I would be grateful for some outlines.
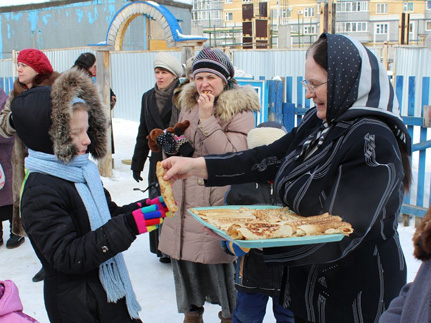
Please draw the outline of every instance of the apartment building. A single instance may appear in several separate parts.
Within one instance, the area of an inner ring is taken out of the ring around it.
[[[223,0],[219,1],[205,0],[193,0],[193,24],[201,26],[206,34],[212,39],[212,45],[240,47],[242,43],[242,9],[244,4],[253,4],[255,18],[259,19],[259,4],[266,1],[271,48],[277,48],[281,37],[287,37],[290,45],[294,47],[301,47],[310,45],[323,30],[326,21],[325,8],[334,7],[335,11],[334,24],[334,30],[338,33],[349,35],[368,45],[388,43],[393,44],[403,43],[416,44],[422,44],[426,36],[431,33],[431,0],[361,0],[357,1],[345,0],[332,1],[310,0]],[[404,31],[408,34],[408,38],[401,33],[401,26],[405,26]]]

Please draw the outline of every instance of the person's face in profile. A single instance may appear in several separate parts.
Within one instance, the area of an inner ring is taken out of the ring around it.
[[[97,73],[96,62],[89,68],[88,69],[89,71],[93,77],[96,77]]]
[[[202,72],[196,74],[194,80],[197,90],[199,94],[211,94],[215,97],[218,97],[223,91],[226,84],[225,83],[222,78],[221,78],[215,74],[208,72]]]
[[[17,66],[18,78],[19,82],[23,83],[24,84],[29,88],[31,88],[34,79],[38,74],[33,68],[21,62],[18,62]]]
[[[157,86],[160,89],[166,89],[176,78],[176,76],[167,70],[162,68],[157,68],[159,67],[155,68],[155,75]]]
[[[91,142],[87,132],[89,127],[88,122],[88,112],[81,108],[78,108],[73,111],[72,116],[70,120],[71,138],[73,143],[77,149],[78,155],[82,155],[86,154],[88,146]]]
[[[305,67],[306,92],[306,96],[308,99],[312,99],[317,109],[317,117],[323,120],[326,120],[327,106],[327,74],[326,70],[316,63],[312,55],[309,55],[306,60]]]

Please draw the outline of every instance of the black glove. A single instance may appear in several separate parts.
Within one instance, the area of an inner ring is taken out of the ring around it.
[[[179,154],[184,157],[190,157],[193,155],[194,151],[194,149],[192,145],[187,141],[188,142],[183,142],[179,147]]]
[[[141,172],[139,171],[132,171],[133,173],[133,178],[136,179],[134,180],[138,182],[143,180],[144,179],[140,176]]]

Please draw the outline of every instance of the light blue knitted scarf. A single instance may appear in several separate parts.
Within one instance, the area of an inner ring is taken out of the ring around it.
[[[25,160],[25,167],[31,172],[36,172],[50,175],[75,183],[75,186],[86,208],[92,230],[95,230],[103,225],[111,218],[109,210],[98,169],[94,162],[88,160],[88,154],[75,157],[69,164],[66,164],[52,155],[31,150],[29,150],[29,155]],[[114,303],[125,296],[128,310],[130,316],[135,319],[139,319],[138,312],[142,309],[136,299],[122,254],[120,253],[101,264],[99,268],[99,278],[107,294],[108,302]]]

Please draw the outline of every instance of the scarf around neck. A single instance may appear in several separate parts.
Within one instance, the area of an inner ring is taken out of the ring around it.
[[[167,88],[163,89],[158,89],[157,84],[154,86],[156,102],[159,113],[162,113],[163,109],[164,109],[168,102],[172,103],[172,97],[174,89],[177,87],[178,79],[176,79],[172,81],[172,82]]]
[[[91,228],[93,231],[100,227],[110,220],[111,216],[97,166],[93,162],[88,159],[88,154],[75,157],[70,163],[66,164],[62,161],[58,160],[56,156],[40,152],[29,150],[29,155],[25,160],[25,166],[30,172],[36,172],[57,177],[74,183],[77,190],[86,208]],[[136,299],[128,273],[127,268],[121,253],[120,253],[101,264],[99,268],[99,278],[107,294],[108,302],[114,303],[126,296],[126,303],[130,317],[134,319],[139,319],[138,312],[142,309]]]

